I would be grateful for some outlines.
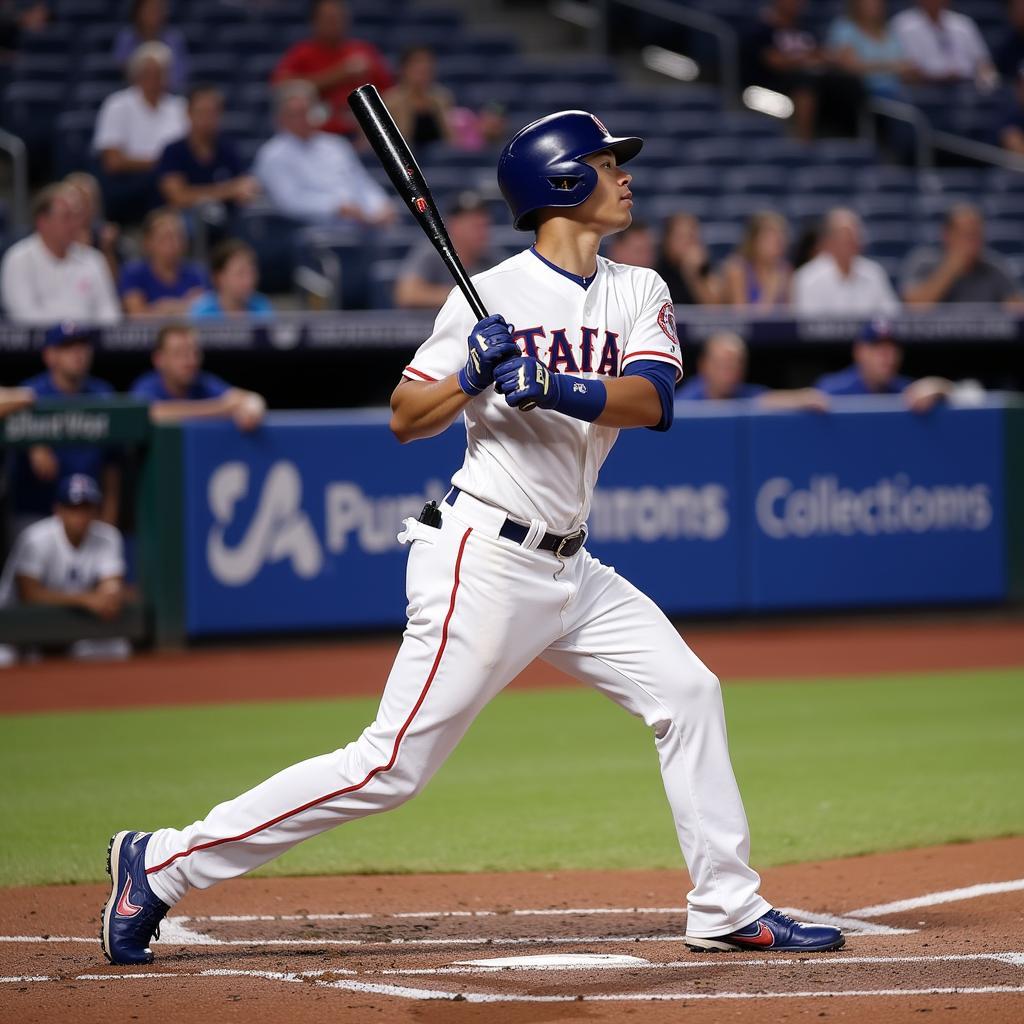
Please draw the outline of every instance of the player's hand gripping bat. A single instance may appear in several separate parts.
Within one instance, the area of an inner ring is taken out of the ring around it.
[[[420,168],[375,86],[365,83],[348,95],[348,104],[395,188],[442,259],[479,322],[489,315],[455,251],[443,221]],[[522,412],[534,408],[536,403],[525,403],[519,406]]]

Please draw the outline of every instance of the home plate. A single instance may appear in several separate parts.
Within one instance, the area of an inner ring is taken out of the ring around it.
[[[599,954],[553,954],[547,955],[520,956],[459,961],[453,966],[471,966],[496,969],[576,969],[626,967],[650,964],[646,959],[627,955]]]

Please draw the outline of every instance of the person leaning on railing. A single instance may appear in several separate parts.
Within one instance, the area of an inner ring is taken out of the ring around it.
[[[153,423],[177,423],[189,420],[213,418],[231,418],[241,431],[255,430],[262,422],[266,409],[264,399],[257,393],[233,387],[215,375],[202,370],[202,354],[196,331],[185,323],[171,323],[162,327],[158,334],[152,356],[154,369],[138,379],[131,389],[132,397],[150,404],[150,415]]]

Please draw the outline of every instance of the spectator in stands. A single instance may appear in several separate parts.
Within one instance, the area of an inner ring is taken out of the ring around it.
[[[1024,155],[1024,63],[1023,61],[1013,80],[1014,87],[1000,116],[998,124],[998,143],[1011,152]]]
[[[794,107],[794,125],[797,136],[806,141],[812,140],[820,126],[851,134],[856,132],[856,114],[861,105],[863,89],[858,79],[833,65],[812,32],[804,25],[803,16],[806,0],[773,0],[764,11],[758,24],[747,40],[744,66],[751,68],[754,83],[787,95],[792,99]]]
[[[868,316],[891,315],[897,311],[899,302],[886,273],[880,264],[861,255],[863,240],[862,222],[855,212],[839,207],[829,212],[824,223],[818,254],[793,274],[793,307],[799,315]]]
[[[905,301],[917,307],[927,307],[938,303],[959,302],[1019,304],[1022,297],[1015,281],[998,255],[984,248],[984,221],[979,209],[970,204],[956,204],[947,213],[942,236],[942,248],[922,247],[911,252],[905,264],[902,290]]]
[[[12,413],[32,405],[35,399],[34,393],[26,387],[0,387],[0,419]]]
[[[309,82],[327,107],[327,116],[322,126],[324,131],[349,136],[354,142],[362,136],[347,104],[347,96],[357,86],[368,83],[375,85],[382,94],[392,87],[393,77],[385,59],[377,48],[366,41],[348,38],[349,17],[347,5],[340,0],[314,0],[311,12],[311,37],[294,45],[286,52],[273,74],[274,85],[299,79]]]
[[[7,54],[15,53],[19,49],[25,34],[33,35],[44,30],[50,19],[50,12],[47,4],[43,2],[31,3],[27,6],[10,0],[5,0],[0,6],[0,58]]]
[[[646,222],[634,220],[627,228],[611,237],[608,246],[608,258],[613,262],[631,266],[654,269],[657,259],[657,250],[653,231]]]
[[[430,242],[425,239],[408,254],[399,271],[394,292],[394,305],[401,308],[423,308],[438,309],[443,305],[452,289],[451,275]],[[448,212],[446,223],[455,249],[469,275],[480,273],[499,262],[501,257],[490,248],[492,219],[486,205],[474,192],[462,195]]]
[[[1007,34],[997,49],[995,55],[995,65],[1000,74],[1010,81],[1016,79],[1024,62],[1024,0],[1009,0],[1008,18],[1009,26]]]
[[[902,78],[910,72],[911,68],[906,59],[901,44],[887,21],[885,0],[848,0],[846,16],[836,19],[830,27],[826,43],[831,59],[840,67],[852,74],[862,77],[867,91],[873,95],[900,99],[903,95]]]
[[[397,83],[383,96],[384,100],[402,134],[414,149],[437,142],[452,143],[453,134],[449,118],[453,105],[453,97],[449,90],[439,85],[436,80],[436,57],[430,47],[414,46],[405,50],[400,59]]]
[[[175,316],[184,314],[201,294],[208,289],[207,276],[200,266],[186,261],[187,241],[185,226],[180,214],[173,210],[162,208],[149,212],[143,226],[143,241],[144,259],[133,261],[125,266],[120,279],[120,292],[126,314],[133,316]]]
[[[452,135],[452,143],[457,149],[470,152],[478,152],[486,148],[500,145],[510,134],[503,106],[495,101],[484,105],[478,112],[467,107],[457,106],[452,109],[448,120]]]
[[[788,304],[792,277],[792,269],[786,257],[788,241],[788,227],[783,217],[772,211],[762,211],[752,215],[747,222],[743,237],[736,253],[725,261],[722,268],[722,302],[759,310],[777,309]]]
[[[827,398],[814,388],[787,390],[773,390],[746,381],[748,358],[747,346],[739,335],[730,331],[720,331],[708,337],[703,346],[698,361],[698,374],[683,383],[676,393],[677,398],[684,400],[756,399],[759,405],[768,408],[797,410],[826,411],[828,406]]]
[[[53,446],[34,445],[16,457],[12,492],[16,522],[23,524],[44,517],[53,506],[56,484],[62,478],[79,472],[103,481],[104,499],[101,518],[108,522],[116,522],[120,495],[120,473],[116,451],[96,445],[82,444],[61,444]],[[61,400],[69,404],[84,400],[109,398],[115,392],[110,383],[90,376],[97,331],[67,320],[46,331],[42,353],[46,371],[23,382],[22,387],[31,391],[34,399]]]
[[[975,22],[966,15],[948,10],[948,0],[918,0],[915,6],[902,11],[893,18],[891,24],[893,32],[914,69],[917,80],[937,84],[973,82],[981,87],[992,88],[997,77],[988,49]]]
[[[311,114],[316,93],[308,82],[294,81],[279,88],[277,99],[279,132],[261,147],[256,156],[255,173],[275,207],[286,215],[309,222],[342,221],[357,225],[376,226],[393,222],[396,209],[379,184],[370,176],[348,140],[317,130]]]
[[[903,355],[902,350],[893,336],[891,324],[885,320],[876,320],[865,324],[853,346],[853,364],[844,370],[822,376],[814,386],[827,395],[841,396],[881,394],[902,394],[907,405],[914,412],[925,413],[954,391],[953,382],[937,377],[926,377],[915,381],[899,373]]]
[[[255,430],[262,422],[266,409],[264,399],[256,393],[233,387],[218,377],[202,370],[202,353],[195,329],[183,323],[171,323],[162,327],[158,334],[152,356],[153,369],[136,380],[131,390],[132,397],[150,403],[150,416],[154,423],[176,423],[194,419],[231,418],[241,431]]]
[[[100,158],[106,207],[111,217],[120,223],[137,223],[158,201],[155,180],[156,163],[166,145],[186,134],[188,127],[185,102],[182,97],[169,94],[166,89],[168,71],[173,53],[163,42],[146,42],[134,52],[129,63],[129,72],[132,85],[107,97],[98,113],[93,145]]]
[[[718,278],[713,272],[707,250],[701,238],[700,222],[694,214],[687,212],[672,214],[665,222],[655,268],[668,286],[673,302],[677,304],[713,304],[718,302],[720,285]]]
[[[220,132],[224,101],[223,94],[215,85],[201,84],[191,89],[188,96],[189,131],[186,136],[167,145],[160,158],[156,172],[158,187],[167,204],[184,212],[199,206],[219,206],[223,215],[218,219],[225,220],[230,206],[248,204],[260,194],[258,179],[245,172],[242,161],[232,141]]]
[[[33,200],[32,213],[35,232],[7,249],[0,266],[0,292],[6,317],[17,323],[43,325],[67,318],[95,324],[111,324],[120,320],[120,307],[109,268],[99,252],[74,240],[80,224],[77,195],[63,184],[43,188]]]
[[[255,252],[250,246],[240,240],[230,239],[219,244],[212,252],[210,261],[213,287],[195,300],[190,309],[190,316],[194,319],[220,319],[241,315],[247,315],[267,318],[273,315],[273,308],[268,298],[257,291],[259,271]]]
[[[18,538],[0,578],[0,608],[17,604],[81,609],[100,619],[113,620],[120,616],[126,596],[124,584],[125,564],[123,539],[117,528],[98,519],[102,499],[99,486],[95,479],[85,474],[78,473],[60,479],[51,515],[27,527]],[[70,646],[70,656],[82,658],[122,659],[131,656],[130,644],[124,637],[78,641]],[[7,648],[0,651],[0,663],[8,665],[14,660]]]
[[[130,24],[123,26],[115,38],[112,55],[123,67],[128,68],[133,56],[139,47],[148,42],[162,42],[170,51],[170,59],[167,72],[169,90],[175,93],[183,93],[188,79],[188,56],[186,40],[181,30],[167,26],[167,12],[164,0],[133,0],[130,15]]]
[[[94,248],[102,253],[113,279],[118,278],[121,259],[119,242],[121,237],[119,226],[104,219],[102,207],[102,197],[99,183],[95,176],[87,172],[77,171],[68,174],[63,183],[77,195],[76,212],[79,221],[74,240],[82,245]]]

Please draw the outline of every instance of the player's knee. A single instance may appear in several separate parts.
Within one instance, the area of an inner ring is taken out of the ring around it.
[[[688,673],[679,691],[678,709],[681,714],[693,714],[695,710],[716,706],[721,702],[721,690],[719,678],[712,672],[702,665],[698,670]]]

